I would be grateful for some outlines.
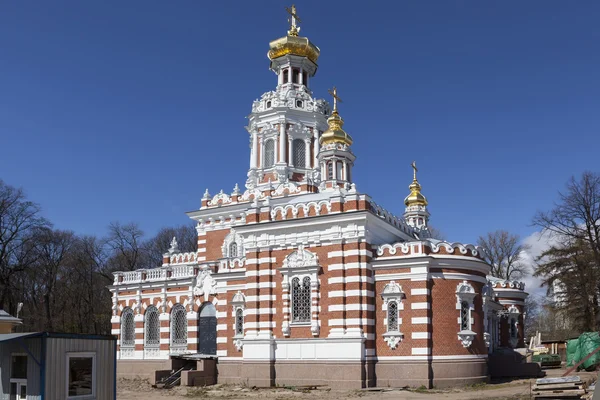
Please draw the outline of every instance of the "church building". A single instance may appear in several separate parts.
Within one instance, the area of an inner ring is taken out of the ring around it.
[[[499,347],[524,347],[523,328],[524,284],[487,277],[491,269],[483,260],[482,249],[474,245],[438,240],[429,232],[429,205],[418,179],[415,162],[404,203],[404,214],[396,216],[375,202],[353,179],[353,169],[360,156],[352,151],[353,138],[346,132],[337,89],[330,90],[333,105],[314,96],[310,85],[316,74],[320,49],[299,31],[296,9],[291,7],[288,34],[271,42],[268,56],[276,87],[253,102],[247,129],[250,141],[249,167],[244,189],[235,186],[231,192],[204,193],[200,208],[186,214],[197,223],[198,251],[181,253],[174,239],[161,265],[140,270],[114,273],[112,317],[113,334],[118,336],[117,360],[134,365],[185,354],[217,355],[218,382],[266,387],[277,385],[327,385],[334,388],[359,388],[375,386],[453,386],[486,381],[488,355]],[[368,140],[355,132],[356,140]]]

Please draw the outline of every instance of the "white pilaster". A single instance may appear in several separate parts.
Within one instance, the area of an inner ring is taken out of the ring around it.
[[[258,142],[257,131],[253,129],[252,134],[252,144],[251,157],[250,168],[257,168],[257,160],[258,146]]]
[[[305,139],[305,168],[310,168],[311,163],[310,162],[310,139]]]
[[[294,163],[293,151],[292,144],[293,140],[291,136],[288,135],[288,150],[289,158],[290,158],[288,163],[290,166],[294,166],[293,161]]]
[[[281,121],[279,129],[280,129],[278,142],[279,144],[279,150],[280,154],[279,161],[283,163],[287,162],[286,161],[285,146],[285,141],[286,125],[285,121]]]

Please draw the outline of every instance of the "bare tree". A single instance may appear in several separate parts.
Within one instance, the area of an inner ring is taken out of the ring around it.
[[[529,246],[521,243],[519,235],[511,234],[504,230],[499,230],[487,233],[485,236],[480,236],[477,243],[487,250],[484,253],[486,261],[492,268],[491,275],[498,278],[508,280],[518,279],[524,276],[528,271],[528,267],[523,261],[523,252],[529,249]]]
[[[136,223],[129,223],[123,226],[118,222],[114,222],[109,225],[109,234],[106,242],[109,248],[112,252],[109,262],[109,272],[116,271],[130,271],[144,267],[144,249],[142,245],[143,232]]]
[[[193,224],[188,224],[177,227],[167,227],[163,228],[152,238],[145,242],[144,246],[148,259],[147,263],[149,268],[156,267],[162,265],[162,260],[163,254],[169,249],[172,238],[176,236],[180,252],[189,252],[196,251],[198,247],[198,239],[197,232]]]
[[[22,189],[18,189],[8,185],[0,179],[0,309],[5,308],[6,304],[10,299],[11,286],[16,274],[24,271],[26,267],[34,261],[32,254],[34,248],[31,244],[33,243],[34,231],[43,227],[49,227],[50,223],[40,215],[40,207],[36,204],[27,200]]]
[[[566,192],[559,192],[559,201],[555,203],[554,208],[547,212],[538,212],[533,220],[533,224],[554,235],[558,235],[561,240],[574,241],[584,241],[588,243],[594,259],[596,266],[600,268],[600,174],[587,171],[582,174],[581,179],[577,180],[572,176],[567,184]]]

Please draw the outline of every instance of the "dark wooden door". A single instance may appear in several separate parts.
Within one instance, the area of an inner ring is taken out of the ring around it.
[[[210,303],[202,307],[199,320],[198,345],[198,352],[202,354],[213,355],[217,355],[217,324],[216,311],[213,305]]]

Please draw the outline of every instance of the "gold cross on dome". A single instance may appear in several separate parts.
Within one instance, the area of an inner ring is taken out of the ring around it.
[[[333,111],[337,111],[337,104],[338,100],[341,104],[342,101],[341,99],[337,94],[337,89],[334,85],[333,89],[328,90],[328,92],[332,95],[334,103]]]
[[[413,161],[411,165],[412,169],[413,167],[414,173],[414,180],[416,180],[417,179],[416,174],[418,170],[416,165],[416,161]]]
[[[297,23],[301,23],[301,19],[298,17],[295,5],[291,5],[293,6],[290,8],[286,7],[286,10],[290,16],[291,17],[287,20],[290,24],[290,31],[287,32],[291,36],[297,36],[299,31],[300,31],[300,27],[297,26]]]

